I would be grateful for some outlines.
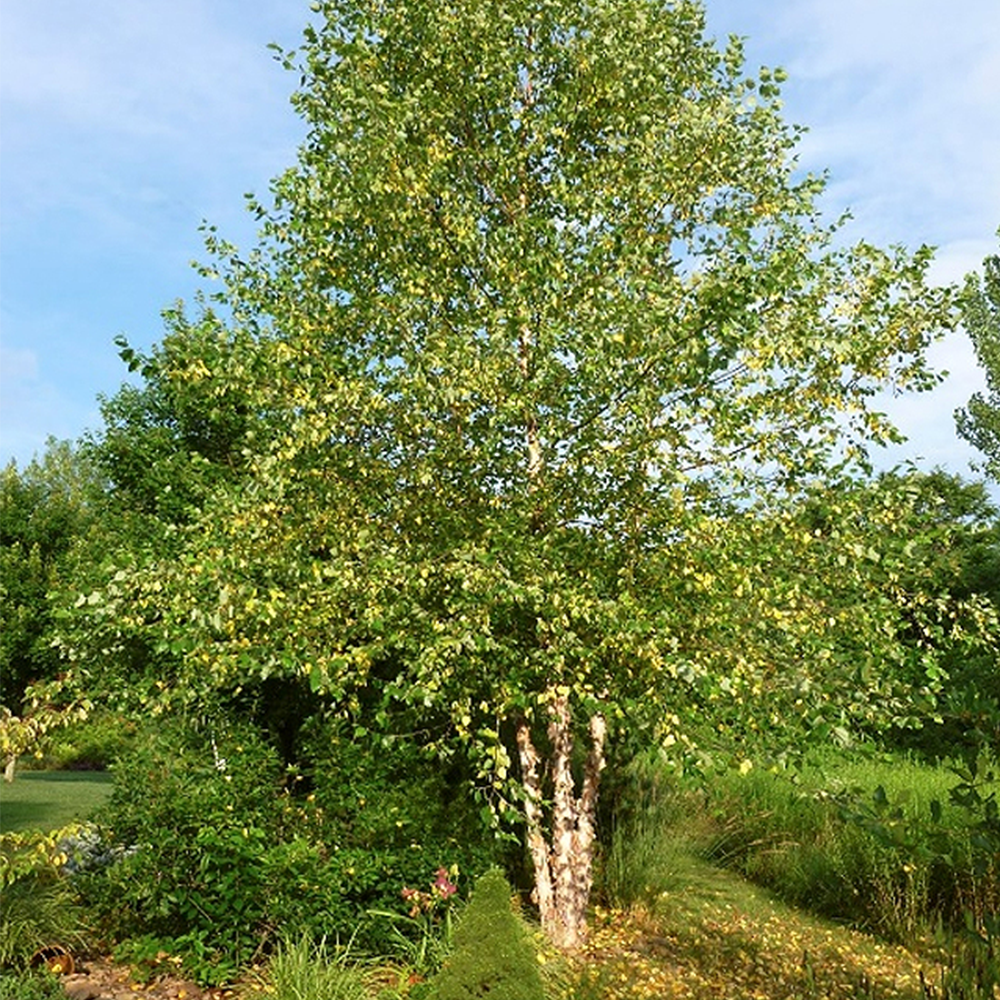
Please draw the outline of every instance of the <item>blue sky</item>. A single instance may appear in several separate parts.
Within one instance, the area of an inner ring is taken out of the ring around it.
[[[292,162],[303,130],[287,102],[297,80],[274,63],[267,42],[293,46],[310,12],[304,0],[4,0],[0,14],[0,465],[14,457],[23,466],[49,437],[74,438],[100,424],[97,395],[113,393],[126,375],[112,341],[117,334],[144,348],[161,336],[160,310],[180,298],[188,301],[200,283],[188,262],[203,255],[197,226],[206,219],[241,246],[252,242],[253,225],[243,209],[243,192],[265,193],[269,179]],[[933,274],[940,281],[957,280],[996,250],[1000,211],[1000,2],[992,0],[708,0],[709,32],[721,38],[733,33],[747,36],[747,65],[784,66],[791,76],[784,89],[787,118],[811,129],[799,149],[802,167],[832,173],[824,204],[831,219],[850,208],[849,238],[940,247]],[[952,375],[932,394],[884,402],[910,440],[883,458],[881,464],[910,460],[966,473],[973,452],[955,437],[952,413],[983,383],[969,344],[959,333],[933,349],[933,359]]]

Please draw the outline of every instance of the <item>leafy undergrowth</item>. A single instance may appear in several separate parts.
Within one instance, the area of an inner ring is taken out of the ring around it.
[[[637,1000],[656,997],[729,998],[736,1000],[833,1000],[921,998],[921,973],[937,982],[937,971],[902,947],[880,943],[866,935],[820,920],[790,908],[732,874],[690,857],[672,889],[645,907],[625,911],[597,909],[588,946],[566,981],[562,996],[576,1000]]]

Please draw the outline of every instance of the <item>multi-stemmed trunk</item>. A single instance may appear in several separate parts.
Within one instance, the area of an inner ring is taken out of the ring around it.
[[[552,790],[550,842],[545,835],[541,759],[532,739],[529,724],[523,719],[517,727],[517,741],[524,789],[528,844],[535,872],[536,899],[544,932],[557,947],[566,950],[577,949],[585,940],[587,907],[591,888],[595,833],[595,812],[601,772],[604,766],[605,719],[598,713],[590,718],[590,746],[584,766],[582,784],[578,795],[572,771],[573,741],[568,691],[556,690],[549,707],[548,741],[550,746]]]

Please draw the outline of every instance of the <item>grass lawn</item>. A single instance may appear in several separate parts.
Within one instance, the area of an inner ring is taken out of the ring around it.
[[[49,830],[84,819],[105,801],[111,790],[112,778],[110,772],[74,771],[37,772],[23,771],[17,774],[13,783],[0,782],[0,834],[29,829]]]

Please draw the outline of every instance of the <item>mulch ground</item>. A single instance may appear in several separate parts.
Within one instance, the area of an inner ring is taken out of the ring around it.
[[[181,977],[168,974],[157,975],[146,982],[137,981],[130,966],[116,964],[105,956],[78,961],[74,972],[60,978],[69,1000],[226,1000],[237,996],[235,990],[224,988],[203,988]]]

